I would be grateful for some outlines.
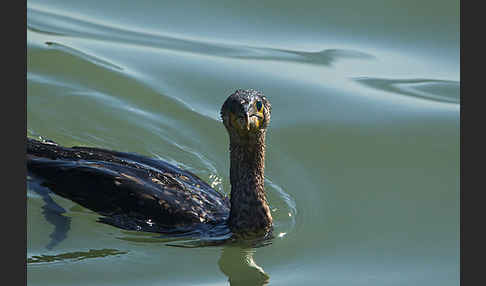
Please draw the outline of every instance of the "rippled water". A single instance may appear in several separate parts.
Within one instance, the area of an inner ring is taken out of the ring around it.
[[[65,238],[54,240],[55,224],[44,216],[46,198],[28,188],[27,283],[34,285],[297,285],[458,285],[459,275],[459,107],[460,103],[459,42],[459,1],[419,1],[240,1],[185,2],[176,4],[147,1],[128,2],[108,1],[28,1],[27,20],[27,122],[28,136],[49,138],[63,145],[85,145],[138,153],[165,160],[194,172],[222,192],[229,192],[229,162],[227,134],[219,119],[219,109],[226,97],[237,88],[254,88],[263,91],[272,103],[272,120],[267,137],[266,188],[276,225],[276,237],[270,245],[254,248],[239,245],[193,248],[167,246],[168,241],[150,234],[126,231],[96,222],[98,215],[54,194],[51,198],[64,208]]]

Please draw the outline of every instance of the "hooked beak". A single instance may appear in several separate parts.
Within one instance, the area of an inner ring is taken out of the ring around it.
[[[238,126],[239,124],[240,129],[248,131],[250,130],[250,117],[247,112],[243,115],[244,116],[239,117],[238,122]]]
[[[257,130],[260,126],[261,122],[263,118],[260,114],[254,113],[251,110],[247,109],[245,110],[244,110],[243,114],[235,115],[232,114],[232,118],[233,124],[238,129],[242,131],[247,131],[247,132],[253,129]]]
[[[255,130],[259,128],[263,119],[263,118],[261,115],[257,114],[251,114],[246,116],[247,120],[246,118],[247,125],[246,123],[246,130],[249,131],[250,129],[254,129]]]

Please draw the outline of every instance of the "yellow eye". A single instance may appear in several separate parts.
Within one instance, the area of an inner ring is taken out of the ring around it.
[[[262,110],[263,105],[261,101],[257,101],[256,104],[256,108],[258,112],[261,112]]]

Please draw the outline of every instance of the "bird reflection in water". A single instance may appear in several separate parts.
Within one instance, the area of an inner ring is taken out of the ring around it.
[[[253,258],[255,252],[256,252],[255,248],[240,246],[227,246],[222,249],[222,253],[218,263],[221,271],[226,275],[231,286],[242,285],[268,285],[270,276],[264,272],[263,268],[256,264]]]

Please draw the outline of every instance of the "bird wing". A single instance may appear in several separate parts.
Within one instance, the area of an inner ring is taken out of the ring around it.
[[[130,153],[117,152],[97,148],[83,147],[66,148],[52,143],[44,143],[29,139],[28,143],[27,165],[29,173],[34,177],[42,180],[44,185],[48,187],[57,194],[72,200],[87,208],[106,216],[118,216],[123,215],[144,220],[153,220],[164,225],[218,221],[224,220],[229,212],[229,201],[203,181],[193,174],[178,168],[165,162]]]

